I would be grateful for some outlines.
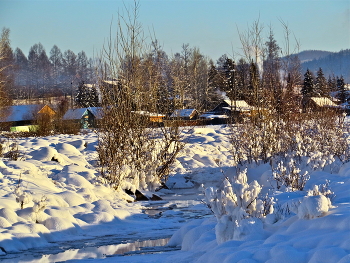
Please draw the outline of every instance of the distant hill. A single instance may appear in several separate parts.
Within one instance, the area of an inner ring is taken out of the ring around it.
[[[317,50],[307,50],[299,53],[298,56],[300,60],[302,63],[314,60],[315,59],[319,59],[325,57],[333,52]]]
[[[302,72],[305,73],[307,69],[311,70],[312,72],[316,73],[319,68],[321,67],[326,78],[330,75],[341,76],[341,74],[344,78],[345,82],[350,83],[350,49],[345,49],[347,50],[342,50],[338,52],[316,51],[304,51],[299,53],[299,58],[302,63]]]

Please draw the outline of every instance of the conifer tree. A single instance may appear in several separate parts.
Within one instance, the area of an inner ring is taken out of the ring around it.
[[[337,76],[337,83],[338,97],[341,102],[341,103],[345,103],[347,100],[347,92],[345,88],[345,84],[343,76],[342,75],[339,79]]]
[[[312,75],[312,74],[308,68],[306,72],[304,75],[304,81],[303,86],[301,90],[302,95],[305,97],[311,97],[315,95],[314,88],[314,79]]]
[[[90,91],[89,98],[89,107],[98,107],[100,106],[99,102],[99,98],[97,90],[95,86],[93,86]]]
[[[90,106],[89,103],[89,92],[83,81],[81,82],[80,82],[76,96],[75,101],[78,107],[85,108]]]
[[[261,91],[259,73],[257,65],[253,62],[251,62],[249,70],[249,83],[248,88],[250,95],[250,104],[259,107],[263,106],[261,104]]]
[[[225,90],[228,96],[231,100],[236,101],[238,98],[237,85],[238,87],[236,80],[236,69],[235,62],[232,60],[228,58],[227,57],[225,64],[224,63],[225,75]]]
[[[320,69],[317,72],[317,74],[315,86],[315,93],[320,96],[324,97],[328,97],[329,95],[329,91],[328,84],[326,78],[325,78],[323,73],[322,68],[318,68]]]
[[[337,91],[337,82],[335,77],[333,73],[332,77],[330,74],[328,80],[328,84],[329,90],[333,92]]]

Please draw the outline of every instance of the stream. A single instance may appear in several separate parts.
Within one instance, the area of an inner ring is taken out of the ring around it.
[[[92,239],[78,240],[52,243],[50,247],[37,248],[17,253],[9,253],[0,257],[0,261],[5,263],[20,262],[41,262],[62,262],[74,259],[100,259],[113,256],[131,256],[134,254],[144,254],[159,253],[178,250],[180,248],[167,246],[168,241],[172,235],[176,230],[171,223],[168,229],[162,229],[161,235],[154,233],[140,232],[136,234],[132,230],[116,235],[96,237]],[[142,201],[143,208],[143,212],[151,220],[177,220],[181,225],[190,220],[208,217],[212,215],[210,210],[202,204],[203,194],[193,189],[175,189],[173,193],[162,196],[163,200],[159,201]]]

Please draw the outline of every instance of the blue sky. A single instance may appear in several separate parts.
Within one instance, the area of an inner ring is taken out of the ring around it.
[[[180,51],[183,43],[188,43],[199,48],[203,54],[208,56],[215,61],[223,54],[239,53],[241,45],[238,37],[237,28],[243,31],[260,17],[260,21],[265,27],[264,37],[267,37],[269,25],[273,28],[277,40],[282,47],[284,40],[280,18],[287,24],[301,44],[300,50],[307,50],[311,49],[333,51],[350,48],[350,0],[243,0],[140,0],[140,20],[146,33],[154,30],[157,38],[165,51],[170,55]],[[99,51],[109,36],[110,25],[113,17],[116,24],[117,12],[123,8],[123,1],[115,0],[0,0],[0,28],[7,27],[11,30],[11,45],[14,50],[18,46],[27,56],[30,47],[36,43],[42,43],[48,53],[55,43],[62,51],[69,49],[77,53],[83,50],[90,56]],[[124,0],[125,5],[130,5],[132,1]]]

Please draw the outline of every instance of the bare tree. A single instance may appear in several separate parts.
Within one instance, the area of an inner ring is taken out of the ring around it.
[[[116,39],[112,41],[112,35],[103,51],[98,71],[100,75],[100,88],[102,100],[103,116],[100,126],[98,151],[102,177],[106,182],[116,189],[127,188],[131,184],[140,189],[148,189],[153,190],[166,180],[171,165],[181,146],[179,138],[179,130],[172,127],[159,128],[151,126],[150,117],[159,114],[159,107],[156,106],[159,101],[159,93],[163,84],[159,51],[156,44],[153,47],[157,56],[147,56],[147,48],[141,24],[138,22],[139,2],[134,1],[132,8],[124,7],[125,13],[119,13],[117,26]]]
[[[13,55],[12,50],[10,45],[10,41],[9,37],[10,31],[8,28],[3,28],[0,40],[0,107],[10,105],[11,103],[10,92],[12,88],[14,83],[13,72]]]

